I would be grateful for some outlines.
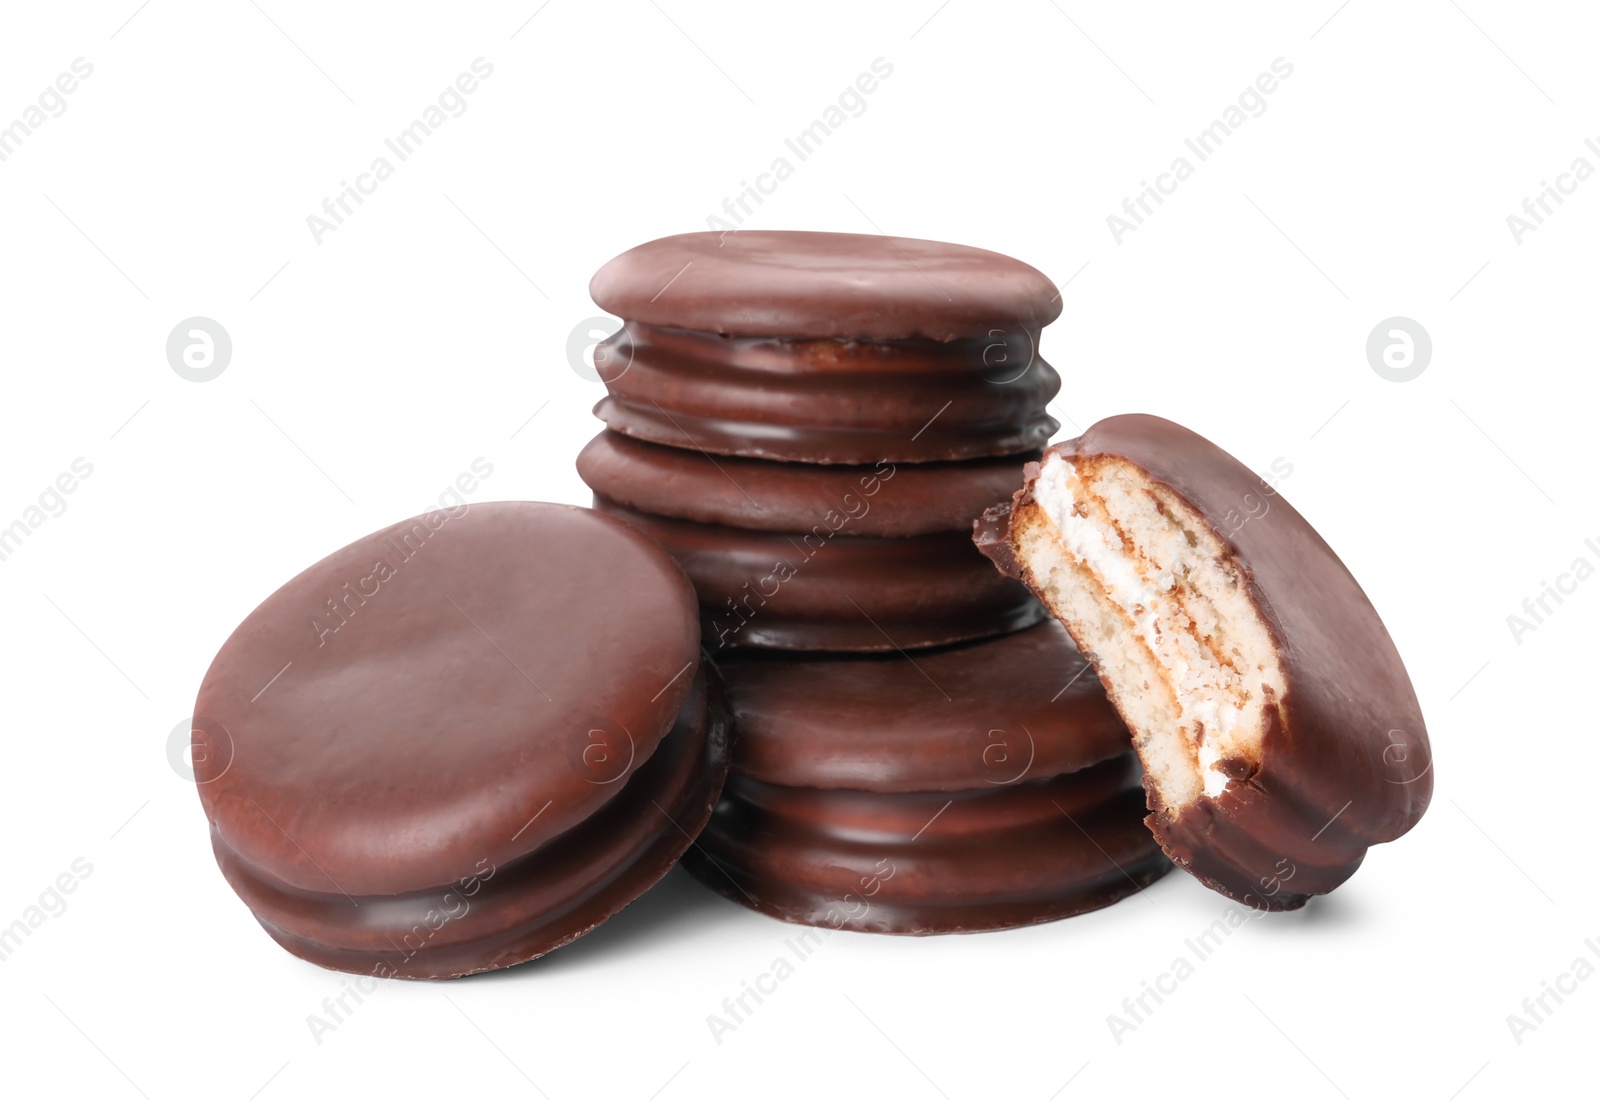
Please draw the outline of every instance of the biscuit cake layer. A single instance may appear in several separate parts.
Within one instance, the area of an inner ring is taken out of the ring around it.
[[[1259,766],[1268,708],[1276,708],[1287,687],[1271,631],[1251,598],[1248,584],[1218,535],[1191,506],[1126,460],[1104,454],[1074,462],[1057,452],[1048,452],[1029,497],[1018,505],[1013,517],[1013,548],[1028,581],[1089,657],[1132,732],[1152,791],[1152,809],[1170,819],[1199,797],[1220,795],[1231,781],[1247,779]]]

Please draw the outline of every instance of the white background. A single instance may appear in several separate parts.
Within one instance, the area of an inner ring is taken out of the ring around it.
[[[21,1095],[240,1098],[407,1096],[1067,1098],[1148,1094],[1481,1098],[1591,1089],[1600,981],[1589,980],[1517,1044],[1506,1020],[1600,938],[1586,778],[1600,765],[1592,706],[1600,580],[1589,579],[1519,640],[1506,619],[1600,541],[1593,475],[1595,253],[1600,181],[1587,181],[1520,244],[1505,220],[1600,137],[1594,13],[1575,3],[1092,5],[1071,1],[762,4],[635,0],[431,5],[122,2],[7,5],[0,28],[0,124],[17,117],[79,56],[94,72],[0,167],[0,527],[17,519],[80,456],[94,471],[0,568],[6,722],[0,926],[19,918],[78,857],[93,870],[0,968],[5,1090]],[[1293,465],[1280,490],[1320,528],[1368,590],[1408,660],[1433,735],[1438,789],[1429,815],[1333,896],[1244,927],[1119,1045],[1106,1022],[1228,905],[1181,873],[1103,912],[1015,933],[919,940],[835,934],[719,1045],[706,1018],[772,965],[793,929],[716,898],[679,873],[595,934],[531,966],[455,984],[387,983],[318,1044],[306,1023],[342,978],[288,956],[264,935],[215,870],[196,796],[165,756],[216,646],[260,599],[323,553],[425,506],[480,455],[495,467],[474,498],[588,500],[571,467],[601,390],[567,365],[596,267],[633,243],[698,228],[881,56],[894,73],[744,224],[898,234],[982,245],[1026,259],[1063,285],[1065,310],[1042,346],[1063,376],[1063,435],[1118,411],[1158,412],[1218,440],[1255,469]],[[480,56],[494,69],[454,117],[320,245],[305,221]],[[1281,56],[1295,70],[1224,146],[1120,244],[1105,220]],[[174,325],[199,314],[227,327],[234,358],[215,382],[180,379],[163,352]],[[1427,327],[1435,355],[1415,382],[1380,379],[1363,352],[1370,330],[1396,314]]]

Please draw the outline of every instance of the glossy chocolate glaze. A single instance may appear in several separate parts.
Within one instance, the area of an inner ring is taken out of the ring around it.
[[[445,978],[519,964],[554,950],[595,927],[648,889],[676,863],[709,818],[728,770],[729,726],[718,686],[703,673],[696,675],[676,723],[653,754],[625,780],[615,783],[615,795],[591,817],[507,865],[467,860],[459,866],[460,875],[430,890],[361,897],[295,888],[240,859],[213,828],[213,847],[226,877],[269,934],[291,953],[325,967],[380,977]]]
[[[951,463],[877,463],[863,466],[786,463],[726,456],[712,457],[693,450],[658,446],[604,430],[583,449],[576,462],[579,474],[596,495],[634,509],[680,519],[768,531],[806,531],[833,512],[851,515],[850,532],[859,535],[898,537],[967,529],[985,508],[1010,498],[1021,478],[1023,463],[1039,454]]]
[[[1287,679],[1287,693],[1268,712],[1260,766],[1253,775],[1233,780],[1218,797],[1201,797],[1173,816],[1151,788],[1149,826],[1173,860],[1225,895],[1263,909],[1297,909],[1312,895],[1331,891],[1355,872],[1370,845],[1399,838],[1421,818],[1432,795],[1432,754],[1420,706],[1396,647],[1365,593],[1328,544],[1280,494],[1273,497],[1268,513],[1243,525],[1224,522],[1261,494],[1261,479],[1221,448],[1179,425],[1152,416],[1128,415],[1100,421],[1079,438],[1053,447],[1077,465],[1111,455],[1128,461],[1197,510],[1248,580],[1249,594],[1269,627]],[[978,545],[1032,584],[1030,573],[999,533],[1007,512],[1000,508],[977,525]],[[1016,496],[1013,513],[1033,508],[1030,492],[1036,469]],[[1136,687],[1108,684],[1113,698]],[[1078,640],[1093,662],[1092,640]]]
[[[1046,613],[1020,583],[997,576],[963,532],[942,532],[897,539],[849,535],[847,521],[834,530],[824,523],[805,533],[779,534],[667,518],[633,510],[596,496],[595,508],[619,517],[661,545],[682,565],[699,594],[705,645],[714,653],[729,645],[795,650],[878,651],[909,650],[1001,634],[1039,622]]]
[[[1171,866],[1140,821],[1144,809],[1137,762],[1130,752],[1070,775],[977,791],[897,794],[781,787],[734,775],[697,846],[685,855],[684,864],[700,881],[737,902],[787,922],[871,932],[919,935],[1003,929],[1056,919],[1103,907],[1150,884]]]
[[[1004,332],[943,344],[930,341],[801,340],[771,337],[724,337],[711,333],[646,325],[633,320],[596,348],[596,365],[610,395],[596,406],[595,414],[616,432],[651,442],[719,454],[815,463],[927,462],[1022,454],[1043,448],[1059,425],[1045,410],[1061,386],[1058,374],[1037,354],[1037,330]]]
[[[843,788],[882,792],[980,791],[1069,773],[1128,752],[1129,733],[1063,627],[1049,621],[1006,636],[904,656],[784,655],[745,651],[719,658],[739,736],[737,769],[742,776],[788,787]]]
[[[669,867],[714,799],[727,760],[719,710],[708,716],[694,594],[681,570],[655,544],[614,518],[566,505],[494,502],[432,512],[359,539],[295,577],[253,611],[222,647],[200,687],[194,722],[196,780],[219,862],[231,883],[276,938],[293,952],[328,966],[433,978],[508,965],[569,940],[626,903]],[[427,914],[488,867],[498,883],[466,917],[429,926]],[[408,953],[387,938],[421,920],[427,952]],[[610,855],[585,865],[573,854],[606,847]],[[676,827],[640,791],[681,813]],[[674,748],[659,749],[669,730],[676,730]]]
[[[942,242],[864,234],[743,230],[735,232],[698,232],[667,237],[636,246],[606,263],[591,280],[590,295],[603,309],[626,319],[724,334],[883,340],[922,339],[942,342],[987,334],[992,328],[1043,327],[1061,312],[1060,293],[1045,275],[1025,263],[991,251]]]
[[[357,894],[399,893],[447,882],[478,857],[505,864],[586,819],[616,792],[577,768],[594,727],[626,732],[633,768],[648,757],[676,717],[698,659],[699,636],[693,595],[680,570],[648,540],[615,519],[569,505],[488,502],[430,514],[365,536],[304,571],[266,599],[224,643],[202,682],[194,712],[227,732],[219,735],[197,722],[198,791],[207,816],[233,851],[295,887]]]

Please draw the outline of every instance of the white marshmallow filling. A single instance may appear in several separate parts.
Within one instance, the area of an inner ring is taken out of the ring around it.
[[[1028,506],[1021,506],[1014,521],[1013,546],[1050,610],[1065,623],[1094,662],[1126,722],[1164,810],[1171,817],[1200,796],[1220,796],[1231,781],[1228,770],[1247,776],[1259,765],[1265,710],[1282,699],[1286,681],[1268,628],[1224,544],[1192,507],[1125,460],[1101,455],[1077,466],[1059,453],[1046,454]]]

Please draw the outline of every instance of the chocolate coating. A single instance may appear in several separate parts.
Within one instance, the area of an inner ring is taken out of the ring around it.
[[[972,548],[966,533],[940,532],[898,539],[840,534],[820,523],[810,532],[787,534],[763,532],[656,516],[621,506],[596,495],[595,508],[624,519],[659,544],[680,563],[698,591],[706,647],[747,646],[792,650],[884,651],[916,649],[1005,633],[1039,622],[1046,613],[1021,584],[997,575]]]
[[[990,329],[1023,326],[1037,330],[1060,314],[1060,293],[1045,275],[1023,262],[991,251],[946,243],[878,235],[750,230],[724,233],[700,232],[666,237],[631,248],[605,264],[591,280],[590,293],[596,303],[616,316],[651,324],[733,335],[886,340],[920,339],[946,341],[986,335]]]
[[[1022,475],[1023,457],[980,460],[961,463],[879,464],[858,466],[783,463],[734,457],[713,458],[697,451],[657,446],[604,430],[583,449],[576,462],[579,474],[596,495],[633,509],[674,518],[767,531],[806,532],[833,512],[852,514],[849,531],[858,535],[901,537],[944,531],[966,531],[984,509],[1011,496]]]
[[[1002,637],[905,656],[794,656],[746,652],[732,652],[719,660],[739,736],[737,769],[742,776],[789,787],[844,788],[881,792],[928,792],[994,788],[1072,772],[1128,752],[1130,735],[1064,628],[1051,620]]]
[[[633,320],[596,348],[596,367],[610,394],[595,407],[596,415],[615,431],[651,442],[721,454],[814,463],[926,462],[1021,454],[1042,448],[1059,425],[1045,410],[1061,386],[1059,376],[1037,353],[1037,330],[1004,331],[949,343],[718,336],[712,333],[651,326]]]
[[[219,651],[198,692],[194,740],[198,789],[219,856],[235,885],[253,880],[290,894],[351,899],[415,895],[458,882],[480,865],[507,868],[588,823],[612,804],[678,720],[695,680],[699,637],[695,598],[680,569],[650,541],[615,519],[572,506],[498,502],[431,512],[356,540],[292,579],[251,613]],[[369,929],[368,911],[353,905],[347,922]],[[636,811],[658,828],[660,815],[647,805]],[[449,968],[481,969],[462,955]],[[514,962],[502,952],[482,967]]]
[[[460,877],[430,890],[361,897],[293,888],[238,858],[213,828],[213,846],[225,876],[269,934],[291,953],[325,967],[383,977],[446,978],[514,965],[543,955],[594,928],[657,882],[678,861],[709,818],[728,770],[729,726],[725,709],[703,672],[696,676],[676,724],[655,751],[593,816],[534,851],[501,867],[483,861],[462,868]]]
[[[1003,929],[1056,919],[1103,907],[1148,885],[1172,867],[1140,822],[1143,806],[1137,761],[1127,753],[1074,774],[980,791],[900,794],[781,787],[734,775],[697,846],[684,856],[684,866],[706,885],[741,904],[785,921],[861,931],[915,935]]]
[[[1127,415],[1098,422],[1079,438],[1053,447],[1077,466],[1108,456],[1126,460],[1197,511],[1237,565],[1251,600],[1268,626],[1288,689],[1268,710],[1259,766],[1250,774],[1238,772],[1220,795],[1199,797],[1174,816],[1165,813],[1152,786],[1149,826],[1173,860],[1225,895],[1263,909],[1294,909],[1314,894],[1331,891],[1355,872],[1370,845],[1399,838],[1421,818],[1432,793],[1432,756],[1420,706],[1396,647],[1365,593],[1329,545],[1287,501],[1275,496],[1269,516],[1246,523],[1228,523],[1246,502],[1259,501],[1261,479],[1226,451],[1186,428],[1152,416]],[[1001,565],[1032,581],[1003,532],[1007,511],[999,508],[977,524],[977,542]],[[1015,517],[1031,507],[1034,467],[1010,510]],[[1092,640],[1078,639],[1086,654],[1098,665]]]

